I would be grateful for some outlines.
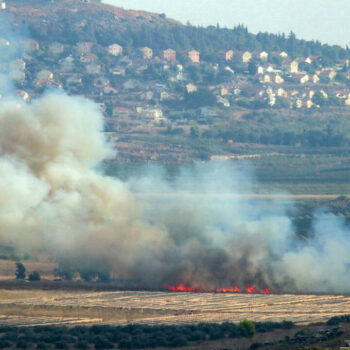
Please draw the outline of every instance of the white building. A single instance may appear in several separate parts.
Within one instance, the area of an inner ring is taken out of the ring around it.
[[[113,44],[109,46],[108,47],[108,51],[111,55],[118,56],[122,54],[123,53],[123,49],[122,46],[121,46],[117,44]]]

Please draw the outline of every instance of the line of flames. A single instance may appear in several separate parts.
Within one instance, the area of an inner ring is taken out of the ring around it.
[[[231,288],[221,288],[213,289],[195,288],[189,287],[183,284],[175,285],[177,286],[172,286],[167,284],[163,284],[164,287],[170,291],[179,292],[205,293],[248,293],[267,294],[271,294],[271,291],[267,288],[258,291],[258,290],[250,285],[249,285],[244,289],[242,289],[237,286],[235,286]]]

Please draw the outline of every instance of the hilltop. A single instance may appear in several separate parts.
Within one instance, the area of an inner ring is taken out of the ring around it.
[[[54,0],[50,1],[44,0],[34,0],[29,2],[22,0],[9,0],[7,3],[8,10],[9,12],[22,17],[29,22],[34,22],[38,19],[53,19],[60,20],[60,16],[70,16],[74,14],[78,14],[78,16],[95,18],[99,20],[107,18],[112,18],[117,21],[133,20],[142,22],[155,23],[153,22],[164,23],[181,24],[180,22],[170,19],[165,18],[164,15],[142,11],[128,10],[95,1],[94,2],[77,0]]]

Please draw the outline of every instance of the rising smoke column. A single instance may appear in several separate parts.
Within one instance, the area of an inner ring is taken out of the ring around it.
[[[52,94],[35,101],[31,105],[23,104],[19,109],[17,102],[2,102],[0,109],[0,187],[1,191],[0,234],[3,240],[12,242],[23,250],[43,249],[55,254],[59,259],[88,269],[92,266],[109,270],[115,267],[125,272],[132,263],[133,257],[140,254],[140,250],[156,249],[163,243],[162,232],[158,232],[156,227],[151,227],[140,217],[138,205],[123,182],[100,175],[94,168],[102,160],[113,155],[112,149],[105,141],[102,131],[103,127],[102,118],[95,104],[83,99]]]

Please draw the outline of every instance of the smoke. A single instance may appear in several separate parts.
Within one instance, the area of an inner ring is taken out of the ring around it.
[[[86,274],[107,275],[112,272],[117,276],[135,278],[144,286],[160,286],[164,283],[172,284],[183,283],[193,287],[214,288],[251,284],[261,288],[267,287],[289,291],[350,292],[349,255],[350,242],[348,229],[340,218],[321,212],[313,226],[314,238],[301,243],[294,234],[295,229],[286,211],[294,205],[274,199],[268,200],[243,199],[235,194],[252,192],[252,186],[256,184],[252,170],[242,172],[229,165],[211,163],[194,167],[191,171],[185,170],[171,183],[165,180],[165,173],[157,167],[126,182],[104,175],[98,168],[103,160],[114,156],[115,151],[103,136],[103,119],[95,104],[85,99],[53,93],[29,103],[21,103],[21,107],[16,100],[3,100],[0,105],[0,238],[2,243],[10,242],[22,251],[32,253],[45,252],[54,255],[62,268]],[[198,189],[199,193],[193,193],[193,188]]]
[[[5,15],[0,12],[0,99],[4,96],[8,96],[12,95],[15,88],[14,80],[15,81],[21,80],[23,73],[19,63],[17,60],[21,59],[24,53],[24,47],[23,40],[26,36],[25,30],[21,27],[22,33],[14,32],[11,27],[11,22],[12,16],[8,11]]]

